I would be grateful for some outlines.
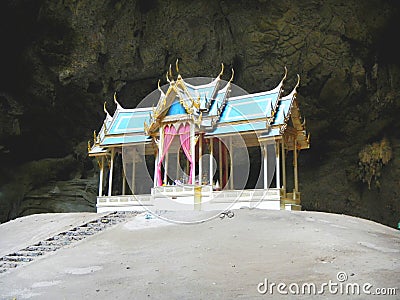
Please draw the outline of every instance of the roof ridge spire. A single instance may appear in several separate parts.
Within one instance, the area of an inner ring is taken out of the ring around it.
[[[221,63],[221,70],[218,76],[219,78],[223,75],[224,69],[224,65],[225,64]]]
[[[176,71],[179,75],[179,60],[177,57],[175,65]]]
[[[232,70],[232,74],[230,79],[229,82],[230,83],[231,83],[234,77],[234,73],[235,73],[233,68],[230,70]]]
[[[106,113],[107,117],[110,116],[109,112],[107,110],[106,105],[107,101],[105,101],[103,107],[104,112]]]
[[[114,101],[117,106],[117,109],[123,109],[123,108],[119,103],[117,100],[117,95],[116,97],[117,93],[115,90],[114,95]]]

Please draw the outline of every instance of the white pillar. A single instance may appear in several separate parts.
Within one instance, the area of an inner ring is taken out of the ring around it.
[[[132,161],[132,170],[131,187],[132,195],[135,195],[135,181],[136,165],[136,150],[137,149],[133,148]]]
[[[159,150],[158,148],[156,155],[155,154],[154,170],[154,174],[153,179],[154,177],[154,187],[158,186],[157,185],[157,168],[159,156]]]
[[[286,193],[287,186],[286,179],[286,157],[284,139],[282,138],[281,150],[282,160],[282,171],[283,189],[285,192]]]
[[[221,189],[223,188],[222,175],[223,177],[222,162],[222,143],[220,139],[218,139],[218,143],[219,159],[219,182]]]
[[[180,149],[178,145],[177,157],[176,168],[176,180],[179,180],[179,176],[180,162]]]
[[[123,161],[122,163],[122,167],[121,165],[122,171],[122,195],[125,195],[126,193],[126,175],[124,170]]]
[[[195,184],[195,126],[192,122],[192,124],[190,124],[190,135],[191,141],[190,139],[191,145],[190,143],[191,148],[192,166],[192,184]]]
[[[99,194],[100,198],[102,196],[103,186],[104,169],[104,156],[102,156],[101,159],[100,163],[100,167],[99,184]]]
[[[234,180],[233,165],[233,150],[232,137],[230,137],[229,144],[229,149],[230,167],[230,179],[229,177],[230,183],[230,189],[234,189]]]
[[[297,140],[295,137],[294,142],[294,147],[293,151],[294,155],[293,154],[294,160],[294,183],[295,187],[294,188],[297,193],[298,191],[298,177],[297,160]]]
[[[276,184],[276,188],[280,189],[281,188],[280,183],[280,149],[279,145],[280,146],[279,142],[275,142],[276,152]]]
[[[268,189],[268,158],[267,145],[265,141],[263,144],[263,169],[264,189]]]
[[[199,184],[202,185],[202,161],[203,163],[202,154],[203,137],[200,133],[199,135]]]
[[[209,179],[210,185],[213,185],[213,164],[214,160],[213,153],[213,144],[214,138],[210,138],[210,145],[209,168]]]
[[[168,177],[168,174],[167,176],[168,171],[169,155],[168,151],[165,156],[164,172],[164,179],[163,181],[166,186]]]
[[[158,147],[158,151],[155,162],[154,171],[154,187],[158,186],[157,185],[158,179],[157,166],[159,162],[160,161],[161,161],[162,152],[164,140],[164,126],[161,126],[159,129],[159,138]]]
[[[108,196],[111,196],[112,194],[112,190],[113,174],[114,162],[115,150],[113,147],[111,150],[111,158],[109,174],[109,179],[108,192]]]

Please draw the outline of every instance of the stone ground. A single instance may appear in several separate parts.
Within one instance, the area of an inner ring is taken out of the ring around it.
[[[324,295],[304,295],[296,298],[353,299],[400,299],[400,231],[366,220],[349,216],[315,212],[304,212],[274,211],[241,209],[236,211],[233,218],[216,219],[195,225],[180,225],[164,221],[157,218],[146,219],[145,213],[138,215],[98,233],[11,270],[0,274],[0,299],[229,299],[233,298],[246,299],[260,298],[291,299],[293,295],[282,296],[275,287],[271,295],[271,283],[299,284],[315,283],[319,290],[323,283],[339,283],[338,274],[348,278],[341,284],[345,288],[348,283],[364,284],[369,283],[373,286],[368,290],[374,294],[377,288],[397,288],[395,296],[366,296],[362,291],[360,296],[344,296],[339,291],[336,295],[330,294],[326,286]],[[84,213],[34,215],[17,219],[0,225],[0,253],[5,255],[88,221],[98,218],[98,214]],[[258,284],[267,280],[270,288],[264,296],[257,291]],[[163,212],[165,217],[172,218],[176,212]],[[189,216],[195,212],[185,212]]]

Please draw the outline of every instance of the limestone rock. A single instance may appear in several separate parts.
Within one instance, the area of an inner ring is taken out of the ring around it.
[[[179,58],[183,76],[217,76],[221,62],[225,62],[226,70],[235,67],[235,83],[251,92],[273,88],[282,78],[284,65],[289,71],[284,93],[289,93],[295,84],[296,72],[302,77],[299,93],[300,105],[312,137],[312,148],[300,156],[300,179],[304,208],[325,210],[360,215],[394,226],[399,220],[399,175],[394,161],[386,168],[380,191],[368,191],[365,185],[346,179],[346,170],[357,164],[357,153],[367,144],[388,137],[394,149],[398,148],[400,97],[398,90],[400,83],[400,48],[394,43],[400,27],[399,4],[393,1],[291,1],[218,1],[96,0],[92,1],[70,0],[41,1],[5,0],[0,5],[0,36],[5,43],[0,56],[0,162],[5,171],[0,176],[0,203],[3,215],[9,218],[22,210],[29,213],[31,200],[40,195],[46,198],[56,185],[60,190],[52,204],[40,204],[44,211],[89,209],[94,201],[94,193],[80,194],[89,185],[86,173],[94,171],[92,163],[82,156],[76,159],[73,169],[83,181],[77,183],[70,169],[54,173],[32,189],[37,173],[29,173],[29,163],[49,158],[62,158],[74,153],[76,145],[91,139],[92,130],[99,128],[103,118],[102,107],[104,100],[112,112],[112,95],[116,92],[123,107],[134,107],[150,92],[156,88],[157,79],[165,79],[165,70]],[[53,204],[64,200],[72,204]],[[75,202],[75,192],[80,200]],[[226,71],[225,80],[231,75]]]

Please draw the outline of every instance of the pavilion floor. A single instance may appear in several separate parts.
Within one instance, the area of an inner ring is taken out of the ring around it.
[[[200,210],[209,211],[218,210],[223,211],[231,209],[239,209],[244,207],[253,208],[279,210],[301,210],[300,199],[300,193],[295,193],[293,198],[293,193],[286,193],[281,189],[275,188],[265,189],[230,190],[214,191],[211,186],[206,185],[200,186],[186,185],[180,186],[162,186],[151,189],[151,194],[135,195],[127,195],[105,196],[97,197],[97,212],[100,213],[112,211],[144,211],[148,210],[152,211],[159,210],[175,211],[190,210]]]

